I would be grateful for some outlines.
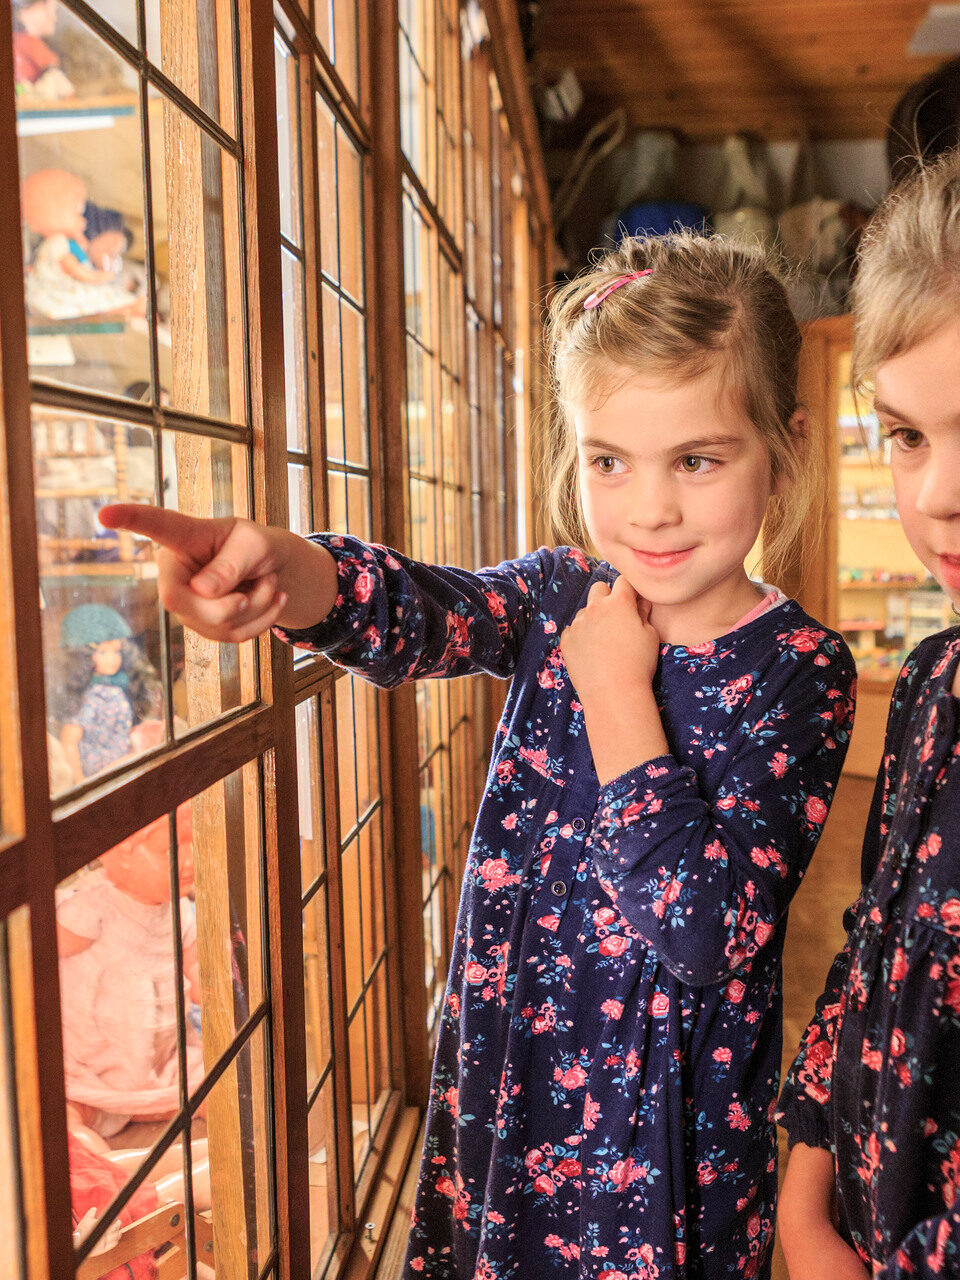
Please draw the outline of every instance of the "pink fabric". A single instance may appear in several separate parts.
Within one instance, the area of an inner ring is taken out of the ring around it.
[[[736,622],[732,630],[736,630],[757,618],[768,610],[787,598],[779,589],[775,588],[768,592],[758,604]]]
[[[101,1114],[92,1127],[108,1138],[134,1117],[173,1113],[180,1103],[177,1049],[176,984],[170,904],[140,904],[114,885],[99,868],[80,877],[71,888],[57,898],[57,923],[77,936],[90,939],[90,946],[60,960],[65,1078],[67,1099],[97,1109]],[[189,1088],[195,1089],[203,1079],[202,1048],[196,1033],[188,1030],[187,1057]],[[195,943],[196,931],[187,903],[183,903],[181,931],[185,948]]]

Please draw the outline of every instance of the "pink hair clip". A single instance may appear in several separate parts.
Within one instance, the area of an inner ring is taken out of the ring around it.
[[[653,269],[649,268],[640,271],[623,275],[618,278],[612,283],[601,290],[596,291],[587,298],[583,305],[583,310],[591,310],[597,307],[613,292],[630,281],[644,277],[653,273]]]

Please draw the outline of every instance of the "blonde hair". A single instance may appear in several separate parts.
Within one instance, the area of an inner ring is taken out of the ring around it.
[[[859,253],[859,268],[853,291],[852,306],[855,322],[852,373],[853,388],[861,395],[870,394],[872,377],[878,365],[913,347],[960,314],[960,149],[955,149],[928,166],[924,166],[888,196],[865,230]]]
[[[554,394],[543,478],[550,538],[591,550],[580,501],[578,455],[572,416],[573,407],[605,394],[634,374],[653,374],[683,383],[702,375],[719,359],[723,383],[749,417],[768,449],[773,480],[784,479],[784,494],[772,496],[763,524],[765,575],[775,580],[795,558],[811,497],[824,470],[811,455],[820,433],[804,436],[789,424],[796,409],[801,335],[783,288],[762,248],[679,231],[664,237],[627,239],[580,276],[558,288],[549,304],[547,343]],[[650,269],[652,274],[619,287],[593,309],[584,310],[584,301],[625,274]]]

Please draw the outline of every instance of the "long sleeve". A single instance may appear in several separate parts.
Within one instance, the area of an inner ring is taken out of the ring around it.
[[[946,1280],[960,1276],[960,1205],[955,1203],[949,1210],[918,1223],[909,1233],[879,1271],[875,1272],[875,1280],[931,1280]]]
[[[425,565],[378,545],[335,534],[311,535],[336,558],[339,590],[332,611],[319,625],[302,631],[275,629],[279,637],[290,644],[324,652],[333,660],[383,687],[393,687],[407,680],[431,676],[450,677],[482,672],[505,678],[513,674],[525,638],[538,609],[546,584],[560,563],[587,568],[584,556],[566,549],[555,552],[543,548],[517,560],[473,573],[455,567]]]
[[[832,1147],[828,1114],[834,1056],[835,1037],[843,990],[849,967],[853,931],[860,912],[859,898],[844,912],[843,923],[847,936],[843,947],[833,960],[824,989],[816,1003],[814,1014],[803,1036],[795,1059],[786,1077],[779,1101],[776,1120],[787,1131],[791,1147],[797,1142],[826,1149]],[[883,758],[877,778],[865,831],[861,864],[861,882],[864,887],[870,882],[877,864],[896,796],[893,780],[897,775],[898,760],[894,747],[899,735],[899,717],[906,699],[908,680],[902,673],[893,695],[888,715]]]
[[[853,662],[845,648],[832,646],[825,665],[808,655],[765,701],[759,691],[725,747],[730,760],[714,795],[704,797],[693,769],[681,765],[673,756],[662,756],[625,773],[602,787],[592,833],[592,848],[600,879],[630,926],[654,948],[667,968],[683,981],[700,986],[724,981],[771,938],[799,883],[822,829],[845,753],[852,716]]]

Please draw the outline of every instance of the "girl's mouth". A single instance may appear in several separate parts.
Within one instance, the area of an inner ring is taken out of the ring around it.
[[[960,590],[960,555],[952,555],[942,554],[938,557],[940,572],[939,576],[946,587],[952,591]]]
[[[682,550],[659,552],[653,552],[632,548],[635,557],[647,568],[670,568],[682,563],[691,555],[694,548],[690,547]]]

